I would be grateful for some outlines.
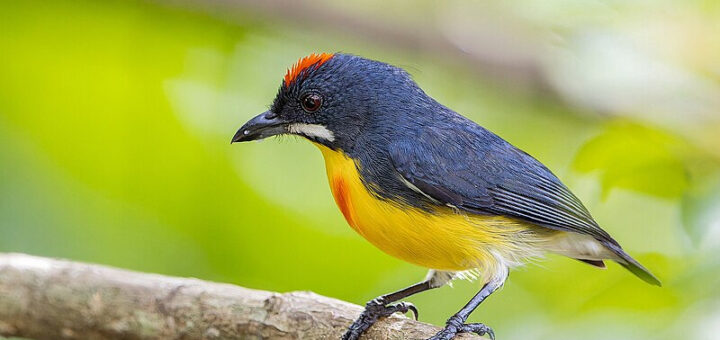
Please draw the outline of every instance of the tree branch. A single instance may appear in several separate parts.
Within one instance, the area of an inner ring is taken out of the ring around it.
[[[339,339],[344,330],[363,308],[356,305],[306,292],[294,292],[282,294],[187,278],[179,278],[121,270],[103,266],[17,254],[0,254],[0,335],[17,336],[39,339],[235,339],[259,338],[288,339]],[[403,316],[393,316],[380,322],[367,333],[367,339],[424,339],[439,331],[436,327],[411,320]]]

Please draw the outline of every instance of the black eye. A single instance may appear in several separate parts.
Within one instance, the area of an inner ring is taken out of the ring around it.
[[[304,95],[301,99],[301,104],[304,110],[308,112],[314,112],[318,110],[322,104],[322,98],[321,96],[317,94],[312,93],[310,94]]]

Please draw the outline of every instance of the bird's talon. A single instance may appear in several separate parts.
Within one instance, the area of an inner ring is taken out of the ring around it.
[[[399,312],[404,314],[410,311],[412,312],[415,320],[418,320],[419,313],[417,308],[416,308],[414,304],[407,302],[401,302],[394,305],[387,306],[387,314],[382,316],[388,316],[396,312]]]
[[[408,303],[407,309],[411,311],[412,311],[414,318],[417,321],[419,317],[419,313],[418,309],[413,305],[414,304]]]
[[[353,323],[342,337],[343,340],[353,340],[357,339],[380,318],[389,316],[396,312],[406,313],[411,310],[417,321],[418,314],[418,310],[412,303],[406,302],[402,302],[391,305],[384,305],[381,300],[373,299],[366,304],[366,308],[362,313]]]
[[[429,339],[427,340],[450,340],[454,338],[457,334],[462,333],[474,333],[480,335],[480,336],[487,335],[489,336],[491,340],[495,340],[494,331],[489,327],[481,323],[460,324],[453,319],[447,321],[448,322],[445,328]]]
[[[477,334],[482,336],[487,334],[491,340],[495,339],[493,330],[489,327],[481,323],[473,323],[471,324],[465,324],[460,327],[460,332],[473,333]]]

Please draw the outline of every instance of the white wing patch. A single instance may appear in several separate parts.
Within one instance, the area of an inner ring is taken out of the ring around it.
[[[398,176],[403,183],[404,184],[410,189],[413,191],[418,193],[424,196],[433,202],[437,204],[441,204],[439,202],[424,192],[422,191],[413,184],[403,177],[403,176],[398,174]]]
[[[310,137],[314,137],[324,139],[332,142],[336,139],[332,131],[328,130],[325,126],[317,124],[294,123],[288,126],[288,131],[293,134],[299,134],[304,135]]]

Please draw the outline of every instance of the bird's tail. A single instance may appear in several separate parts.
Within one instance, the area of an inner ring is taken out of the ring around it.
[[[661,282],[647,269],[634,259],[628,254],[618,245],[608,242],[603,242],[604,246],[606,247],[619,257],[619,258],[615,260],[617,262],[628,270],[636,276],[646,282],[653,285],[661,286]]]

